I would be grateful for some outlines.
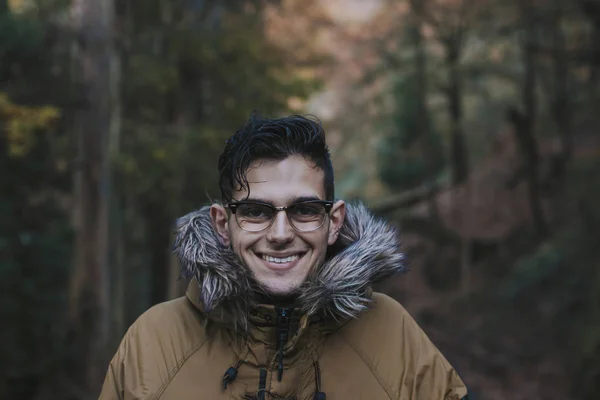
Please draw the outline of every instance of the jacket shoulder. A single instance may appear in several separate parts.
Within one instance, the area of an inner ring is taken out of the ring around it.
[[[158,304],[152,307],[145,312],[133,323],[128,332],[127,335],[138,340],[175,340],[177,344],[186,345],[192,345],[192,342],[201,341],[204,337],[204,330],[197,328],[203,325],[205,317],[197,311],[186,297],[181,297],[176,299]]]
[[[460,399],[466,395],[466,390],[457,373],[402,305],[388,296],[380,293],[374,293],[370,308],[344,327],[341,334],[348,344],[369,367],[371,371],[392,398],[401,399],[410,392],[407,398]]]
[[[164,389],[191,355],[201,348],[206,341],[207,336],[203,323],[204,318],[191,304],[187,298],[184,297],[155,305],[141,315],[129,328],[110,364],[103,388],[102,394],[111,392],[118,393],[120,399],[126,392],[133,398],[145,398]]]
[[[413,344],[428,340],[424,333],[402,305],[387,295],[380,293],[374,293],[372,297],[372,302],[367,310],[363,312],[354,320],[345,326],[344,331],[344,337],[357,343],[369,350],[381,349],[386,354],[385,348],[390,349],[401,344],[405,346],[408,344]],[[375,336],[377,337],[380,341],[375,340]],[[409,348],[404,348],[404,350],[409,350]]]

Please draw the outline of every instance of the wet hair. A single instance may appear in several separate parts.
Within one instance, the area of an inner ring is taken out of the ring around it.
[[[320,121],[316,118],[293,115],[276,119],[263,118],[253,112],[245,125],[236,131],[228,140],[218,162],[219,184],[223,201],[227,202],[232,201],[233,189],[250,190],[246,175],[248,169],[253,162],[260,159],[276,161],[280,161],[292,156],[301,156],[313,163],[315,167],[324,172],[324,187],[327,200],[334,200],[334,174],[329,150],[326,142],[324,130]]]

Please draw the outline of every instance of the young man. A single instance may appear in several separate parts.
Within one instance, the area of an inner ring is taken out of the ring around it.
[[[466,397],[466,388],[454,370],[400,304],[385,295],[371,292],[372,283],[404,270],[395,229],[371,215],[364,207],[334,200],[334,181],[332,165],[322,126],[317,122],[298,115],[280,119],[262,119],[253,117],[227,141],[218,165],[223,203],[205,207],[180,219],[175,247],[183,272],[190,283],[185,297],[155,306],[142,315],[129,329],[109,367],[100,399],[148,399],[175,400],[220,399],[321,399],[336,400],[347,399],[458,400]]]

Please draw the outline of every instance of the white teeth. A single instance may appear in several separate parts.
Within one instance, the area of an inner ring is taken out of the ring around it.
[[[278,258],[263,254],[262,258],[268,262],[279,263],[286,263],[294,261],[300,258],[298,254],[291,256],[283,258]]]

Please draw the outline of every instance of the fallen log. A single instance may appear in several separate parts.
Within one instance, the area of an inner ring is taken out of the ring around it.
[[[450,184],[435,184],[431,185],[424,185],[417,188],[387,197],[372,203],[369,207],[373,212],[383,214],[391,212],[403,208],[407,208],[424,201],[441,191],[448,190],[451,186]]]

